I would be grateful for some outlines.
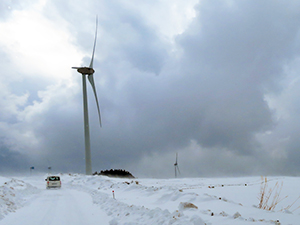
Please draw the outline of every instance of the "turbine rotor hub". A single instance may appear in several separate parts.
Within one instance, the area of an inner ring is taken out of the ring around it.
[[[91,75],[95,72],[93,68],[85,67],[80,67],[82,68],[78,68],[77,71],[83,75]]]

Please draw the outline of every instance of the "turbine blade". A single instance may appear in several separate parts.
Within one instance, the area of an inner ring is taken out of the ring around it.
[[[72,67],[72,69],[78,69],[82,67],[80,67]]]
[[[179,169],[178,165],[176,166],[179,173],[180,174],[181,174]]]
[[[178,157],[178,153],[176,153],[176,165],[177,163]]]
[[[94,94],[97,106],[99,119],[100,125],[100,127],[102,127],[101,118],[100,109],[97,96],[96,91],[95,85],[94,83],[93,74],[89,75],[88,74],[88,79],[93,89]]]
[[[96,18],[96,25],[95,38],[94,43],[92,56],[90,64],[90,66],[88,67],[93,68],[93,64],[94,58],[95,49],[97,37],[97,33],[98,19],[98,15]]]

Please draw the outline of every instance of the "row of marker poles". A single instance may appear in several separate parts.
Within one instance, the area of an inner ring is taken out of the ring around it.
[[[32,175],[32,170],[36,169],[34,167],[33,165],[31,168],[30,166],[30,175]],[[49,167],[48,168],[48,173],[51,174],[51,169],[53,168]]]

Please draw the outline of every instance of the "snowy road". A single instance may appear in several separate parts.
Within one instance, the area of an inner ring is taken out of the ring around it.
[[[16,225],[20,224],[25,225],[29,224],[32,225],[41,225],[39,224],[48,225],[63,225],[68,224],[77,225],[82,225],[109,224],[109,218],[106,213],[102,212],[98,206],[94,204],[90,195],[86,193],[77,190],[73,190],[65,188],[49,190],[44,190],[27,201],[26,206],[19,209],[14,213],[7,215],[4,219],[0,221],[0,225]]]

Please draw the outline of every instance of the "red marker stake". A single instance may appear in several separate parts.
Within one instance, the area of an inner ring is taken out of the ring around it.
[[[112,190],[113,198],[114,199],[115,199],[115,195],[114,190]]]

